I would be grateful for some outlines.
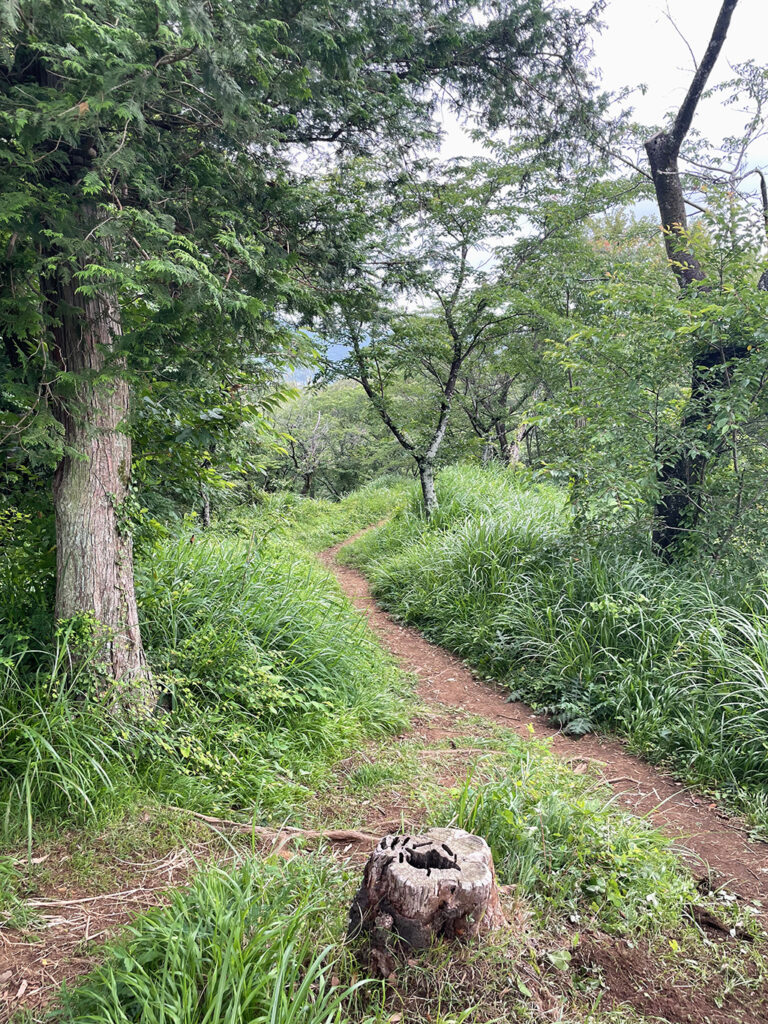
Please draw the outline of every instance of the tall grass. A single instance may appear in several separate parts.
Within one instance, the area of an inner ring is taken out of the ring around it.
[[[401,729],[408,717],[401,675],[372,637],[364,621],[305,547],[296,542],[293,528],[306,513],[317,536],[324,520],[305,502],[278,529],[262,509],[241,514],[237,529],[227,524],[203,534],[190,525],[172,537],[144,547],[135,569],[143,635],[154,676],[170,708],[149,719],[130,721],[111,715],[90,681],[98,672],[82,643],[82,623],[66,624],[52,648],[32,651],[24,644],[0,661],[0,837],[10,842],[25,836],[29,845],[41,826],[85,823],[118,814],[127,804],[149,800],[264,819],[301,816],[303,803],[327,772],[331,763],[364,737]],[[354,518],[378,517],[381,497],[373,490],[355,502]],[[69,657],[75,643],[80,644],[76,660]]]
[[[696,896],[692,879],[673,851],[670,841],[641,819],[612,807],[610,791],[589,776],[577,774],[539,743],[510,743],[504,755],[479,763],[443,812],[443,820],[484,836],[491,847],[499,879],[532,902],[546,918],[556,915],[613,932],[649,932],[679,925],[684,904]]]
[[[340,909],[346,902],[342,874],[328,861],[306,855],[287,864],[252,860],[231,871],[209,868],[200,872],[187,890],[172,892],[170,905],[140,917],[127,927],[124,937],[108,949],[104,963],[64,999],[63,1006],[53,1019],[74,1024],[125,1024],[141,1020],[142,1024],[336,1024],[348,1019],[344,1009],[356,990],[371,983],[365,981],[342,985],[332,976],[341,924]]]
[[[768,827],[768,597],[755,587],[732,600],[721,596],[699,568],[670,568],[610,537],[587,544],[573,527],[561,493],[497,469],[455,467],[444,471],[437,480],[441,512],[427,525],[413,504],[381,529],[360,539],[349,556],[366,569],[378,599],[405,620],[419,626],[430,638],[454,650],[483,673],[506,682],[513,693],[548,711],[565,730],[576,734],[601,727],[619,730],[650,757],[671,762],[689,779],[709,785],[748,805],[762,826]]]
[[[391,475],[378,478],[336,502],[325,499],[312,499],[287,491],[263,494],[256,509],[245,505],[229,514],[219,524],[220,529],[237,532],[248,531],[257,523],[261,531],[289,536],[295,541],[312,551],[318,551],[346,539],[359,531],[388,517],[408,500],[410,488],[405,478]]]

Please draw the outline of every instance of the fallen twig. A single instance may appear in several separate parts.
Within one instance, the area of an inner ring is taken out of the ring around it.
[[[268,839],[281,840],[286,836],[290,839],[296,837],[302,837],[312,839],[325,839],[332,842],[378,842],[382,836],[373,833],[347,829],[314,830],[288,826],[284,826],[274,829],[204,814],[182,808],[173,808],[211,825],[237,829],[239,831]],[[281,842],[281,848],[286,844]]]
[[[104,899],[117,899],[124,900],[138,893],[145,894],[163,890],[165,887],[140,887],[118,892],[107,893],[67,900],[45,899],[36,899],[24,901],[27,906],[40,908],[68,906],[86,903]]]
[[[504,752],[495,748],[468,748],[457,747],[455,748],[442,748],[424,749],[416,752],[418,756],[435,756],[465,754],[498,754]]]

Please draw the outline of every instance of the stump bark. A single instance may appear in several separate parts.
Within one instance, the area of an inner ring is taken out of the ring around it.
[[[367,862],[362,883],[350,910],[348,937],[368,936],[373,947],[386,948],[394,938],[413,948],[425,948],[436,936],[451,939],[468,939],[501,927],[506,923],[501,908],[491,852],[484,839],[460,829],[435,827],[419,835],[388,835],[381,840]]]

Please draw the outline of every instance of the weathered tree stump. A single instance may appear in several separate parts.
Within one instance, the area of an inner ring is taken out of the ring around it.
[[[413,948],[424,948],[436,937],[467,939],[496,929],[506,924],[501,908],[491,852],[485,840],[460,829],[435,827],[420,835],[388,835],[381,840],[367,862],[362,883],[350,910],[349,937],[368,936],[373,947],[386,948],[394,938]]]

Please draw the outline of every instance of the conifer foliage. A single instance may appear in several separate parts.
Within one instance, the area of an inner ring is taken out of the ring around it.
[[[142,0],[33,0],[3,5],[0,62],[0,224],[2,427],[14,478],[3,486],[42,482],[53,471],[57,556],[56,616],[93,615],[103,643],[108,677],[129,681],[147,678],[137,620],[127,509],[131,499],[131,396],[136,384],[169,377],[181,362],[216,376],[231,397],[239,375],[295,356],[296,336],[285,326],[314,309],[313,279],[343,264],[332,225],[335,212],[314,178],[297,170],[308,148],[328,159],[343,150],[369,151],[387,140],[405,149],[432,132],[437,93],[556,149],[590,106],[580,58],[591,16],[549,9],[539,0],[500,0],[480,6],[445,0],[275,2]]]

